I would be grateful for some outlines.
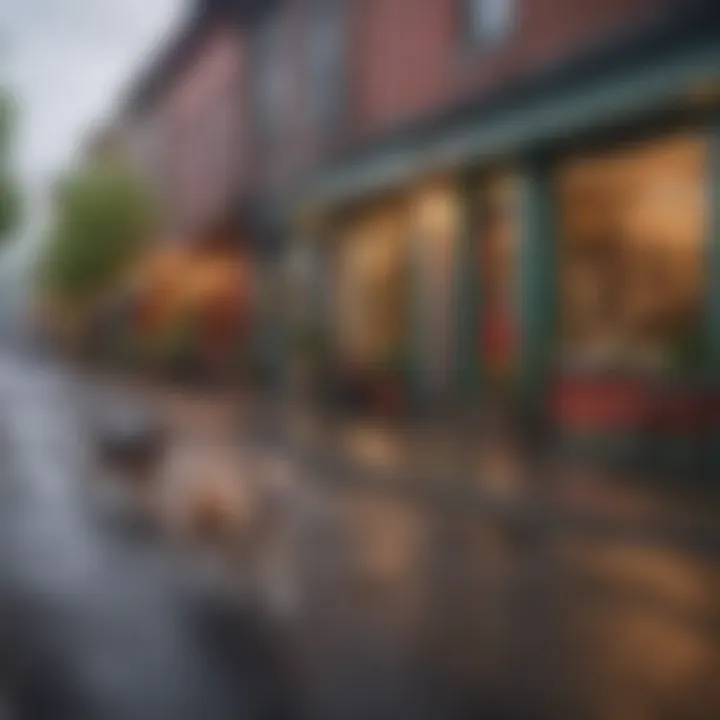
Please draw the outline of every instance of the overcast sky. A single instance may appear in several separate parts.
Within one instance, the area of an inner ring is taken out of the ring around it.
[[[188,0],[0,0],[0,77],[16,90],[22,109],[22,124],[18,160],[23,177],[36,191],[45,186],[68,161],[89,126],[111,113],[122,90],[137,71],[145,64],[185,12]]]

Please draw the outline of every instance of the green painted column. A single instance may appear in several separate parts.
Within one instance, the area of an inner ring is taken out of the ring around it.
[[[709,216],[707,264],[708,269],[707,284],[707,302],[704,327],[705,363],[706,376],[714,391],[720,388],[720,114],[714,118],[709,130],[708,145],[709,162],[708,169]],[[720,464],[720,422],[716,421],[710,431],[704,454],[706,459],[704,470],[708,477],[716,477]]]
[[[406,368],[406,381],[411,407],[417,411],[423,410],[428,401],[425,361],[427,342],[427,328],[425,320],[425,299],[423,275],[422,238],[419,233],[415,232],[408,238],[406,263],[407,281],[407,334],[408,356]]]
[[[720,115],[714,121],[710,129],[708,145],[709,159],[708,186],[710,209],[710,226],[708,232],[708,278],[707,305],[705,317],[705,336],[707,369],[710,377],[716,382],[720,376]]]
[[[557,304],[557,239],[555,229],[555,205],[553,195],[553,185],[550,164],[543,160],[534,160],[527,163],[522,170],[521,184],[521,200],[520,301],[521,326],[520,331],[520,373],[522,401],[526,409],[534,412],[543,410],[547,398],[546,393],[556,355],[558,335],[557,326],[558,309]]]
[[[479,180],[477,172],[470,171],[462,179],[460,190],[462,214],[461,229],[455,248],[454,286],[455,322],[454,355],[455,384],[457,397],[461,404],[472,405],[477,401],[482,387],[482,377],[483,365],[479,345],[479,326],[481,315],[481,289],[478,210],[477,205],[479,186]]]

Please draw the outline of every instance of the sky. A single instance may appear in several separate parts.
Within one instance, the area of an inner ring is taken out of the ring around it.
[[[185,14],[190,0],[0,0],[0,84],[11,88],[20,108],[20,122],[15,159],[26,200],[25,222],[14,241],[0,247],[0,315],[6,316],[12,305],[7,298],[12,295],[22,304],[32,269],[41,247],[50,215],[49,189],[53,181],[68,164],[90,128],[111,117],[125,89],[148,63]]]
[[[148,63],[165,38],[177,24],[186,10],[188,0],[0,0],[0,80],[12,87],[21,107],[21,123],[16,160],[24,182],[34,196],[42,195],[43,190],[70,160],[89,128],[111,115],[123,91],[142,67]]]

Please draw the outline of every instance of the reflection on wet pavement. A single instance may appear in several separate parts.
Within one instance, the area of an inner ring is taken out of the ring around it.
[[[319,484],[313,513],[296,543],[304,543],[300,555],[303,606],[299,618],[307,688],[312,689],[312,709],[320,717],[596,718],[603,719],[714,718],[720,713],[720,585],[716,556],[691,557],[663,546],[655,547],[572,533],[537,533],[465,507],[450,509],[375,490]]]
[[[0,688],[13,716],[25,720],[155,720],[192,718],[289,717],[282,704],[290,704],[279,660],[275,662],[272,635],[259,613],[209,586],[193,568],[147,536],[128,531],[128,527],[110,521],[117,509],[105,506],[94,491],[104,479],[95,461],[88,425],[83,421],[78,387],[66,376],[50,368],[30,366],[21,360],[3,357],[0,363],[0,441],[2,448],[0,523]]]
[[[634,530],[633,522],[672,514],[629,490],[599,497],[582,489],[568,505],[573,512],[602,507],[606,517],[623,520],[625,530],[540,506],[527,491],[527,478],[499,496],[521,500],[520,511],[471,501],[456,492],[417,492],[344,474],[341,467],[313,463],[294,446],[259,442],[237,430],[238,415],[227,400],[206,404],[175,398],[170,403],[174,427],[157,475],[138,487],[152,499],[156,533],[119,532],[111,520],[119,511],[114,499],[101,500],[113,473],[97,466],[72,384],[63,374],[6,363],[0,367],[0,441],[3,451],[0,520],[0,656],[11,698],[32,718],[146,719],[290,717],[350,720],[410,718],[472,719],[709,720],[720,716],[720,573],[716,546],[691,544]],[[182,515],[198,507],[220,509],[214,522],[233,531],[203,534]],[[371,441],[372,451],[389,462],[388,446]],[[186,490],[211,487],[210,501]],[[505,448],[487,462],[502,467]],[[446,455],[436,450],[438,468]]]

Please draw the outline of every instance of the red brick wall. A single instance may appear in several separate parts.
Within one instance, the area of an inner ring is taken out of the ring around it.
[[[246,136],[242,100],[246,56],[245,47],[232,27],[222,26],[208,32],[198,52],[164,94],[161,104],[163,123],[162,150],[165,184],[164,193],[170,225],[182,232],[191,233],[216,219],[227,207],[242,177],[242,169],[247,150],[242,140]]]
[[[363,136],[408,118],[421,114],[429,108],[440,105],[451,50],[453,18],[451,3],[443,0],[354,0],[353,13],[354,32],[352,40],[353,84],[351,91],[351,114],[355,122],[355,131]]]
[[[286,0],[277,10],[288,29],[284,58],[290,78],[283,132],[271,149],[259,156],[250,82],[254,71],[249,40],[238,28],[224,22],[207,31],[200,47],[158,102],[162,194],[166,199],[170,221],[181,232],[191,232],[219,214],[239,191],[279,187],[316,165],[337,143],[350,145],[495,89],[552,64],[559,63],[633,25],[644,22],[683,0],[517,0],[517,17],[513,31],[506,40],[493,47],[472,47],[463,41],[462,0],[348,0],[349,24],[347,59],[346,116],[338,120],[340,133],[319,132],[312,125],[307,68],[309,0]]]
[[[351,0],[354,15],[352,108],[355,122],[353,133],[357,136],[366,136],[496,88],[542,68],[563,61],[629,27],[655,17],[680,0],[517,0],[517,16],[514,30],[506,40],[494,47],[473,47],[463,43],[461,14],[462,0]]]

